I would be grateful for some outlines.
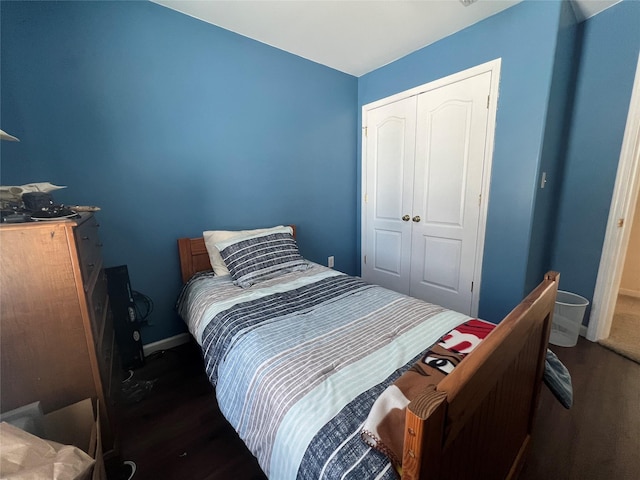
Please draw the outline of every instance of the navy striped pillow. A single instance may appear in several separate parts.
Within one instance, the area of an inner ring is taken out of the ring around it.
[[[243,288],[248,288],[256,282],[287,272],[298,270],[306,270],[310,265],[299,253],[297,244],[290,232],[277,232],[231,239],[216,244],[223,260],[233,279],[235,284]]]

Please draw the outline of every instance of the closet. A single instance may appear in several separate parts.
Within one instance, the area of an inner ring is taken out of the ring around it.
[[[498,60],[363,107],[363,135],[362,276],[367,281],[477,317],[478,296],[492,148],[496,98],[491,98],[492,92],[497,90]]]

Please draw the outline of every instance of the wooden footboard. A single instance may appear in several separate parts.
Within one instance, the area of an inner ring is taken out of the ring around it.
[[[482,478],[493,479],[516,478],[525,459],[539,398],[544,370],[546,352],[559,279],[558,272],[549,272],[541,284],[518,305],[493,331],[487,338],[435,387],[409,405],[406,417],[402,479],[459,479]]]

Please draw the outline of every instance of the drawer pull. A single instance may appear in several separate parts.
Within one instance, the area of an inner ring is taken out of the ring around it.
[[[99,247],[103,247],[103,243],[101,242],[99,242],[95,244],[97,245],[95,246]]]
[[[90,237],[88,236],[84,236],[80,238],[84,241],[86,241],[90,239]]]
[[[93,267],[94,269],[95,265],[94,263],[91,263],[87,264],[87,267],[92,269]]]

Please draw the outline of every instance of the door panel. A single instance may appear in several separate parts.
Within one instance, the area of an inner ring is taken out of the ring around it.
[[[429,144],[424,146],[428,151],[424,180],[427,184],[424,201],[425,215],[425,222],[435,224],[449,224],[462,226],[465,189],[465,177],[467,156],[465,152],[467,146],[468,126],[470,120],[471,110],[469,102],[451,101],[441,106],[432,113],[428,123],[431,128],[430,132],[423,132],[429,137]]]
[[[395,231],[388,231],[376,228],[375,233],[374,246],[373,251],[381,253],[374,255],[373,263],[374,262],[373,268],[379,272],[385,272],[399,277],[402,273],[402,233]]]
[[[462,244],[460,240],[437,237],[431,237],[423,236],[422,248],[423,254],[425,259],[421,282],[428,283],[434,287],[438,287],[454,293],[458,293],[460,269],[456,267],[460,262]]]
[[[472,284],[474,273],[483,167],[488,115],[487,102],[491,76],[488,72],[420,94],[417,109],[417,138],[414,188],[413,215],[421,217],[420,221],[413,222],[412,239],[412,275],[410,295],[468,314],[472,306]]]
[[[365,200],[364,207],[365,219],[364,246],[363,253],[365,257],[362,274],[365,280],[408,294],[410,278],[411,223],[402,220],[402,216],[411,214],[413,179],[413,170],[415,151],[416,97],[411,97],[367,112],[367,126],[366,147],[367,151]]]
[[[406,128],[406,119],[399,117],[391,117],[385,119],[378,127],[376,133],[378,137],[376,142],[377,150],[375,161],[375,178],[376,182],[374,204],[376,219],[394,221],[402,217],[403,213],[403,200],[402,196],[403,186],[403,169],[399,168],[400,160],[404,157]]]

